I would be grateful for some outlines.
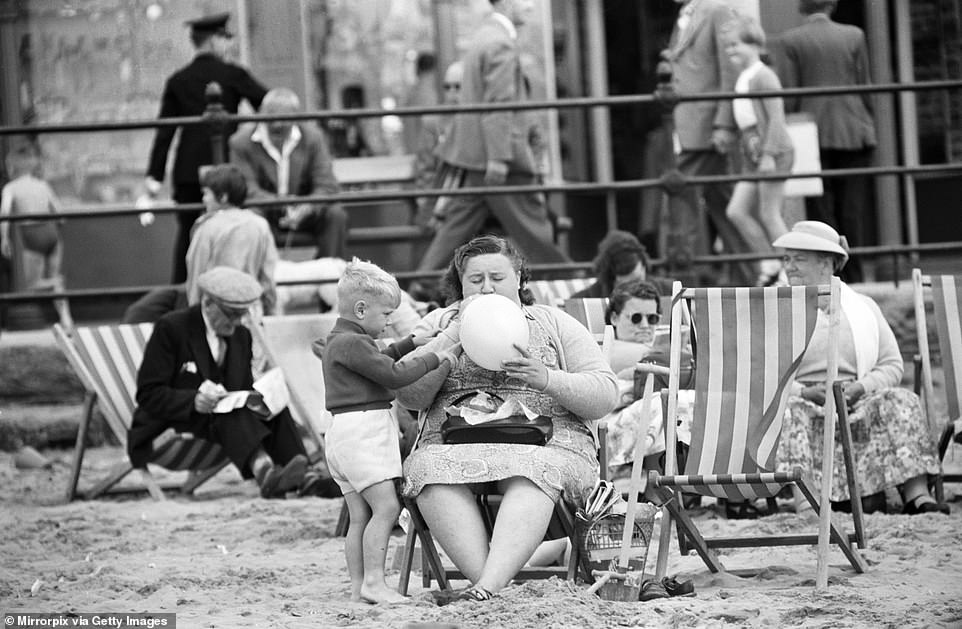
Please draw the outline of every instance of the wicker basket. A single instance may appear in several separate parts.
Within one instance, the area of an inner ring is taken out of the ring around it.
[[[589,523],[579,522],[579,540],[582,550],[587,556],[592,569],[603,570],[613,569],[621,550],[625,519],[624,514],[609,514]],[[638,506],[632,535],[629,567],[629,571],[643,571],[645,564],[654,524],[654,518],[658,511],[654,505],[642,504]]]

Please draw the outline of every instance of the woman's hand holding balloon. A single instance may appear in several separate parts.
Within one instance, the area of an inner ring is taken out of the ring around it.
[[[539,359],[533,358],[527,350],[515,344],[515,349],[522,355],[517,358],[510,358],[502,361],[502,368],[508,376],[524,381],[528,386],[542,392],[548,386],[548,371],[546,367]]]

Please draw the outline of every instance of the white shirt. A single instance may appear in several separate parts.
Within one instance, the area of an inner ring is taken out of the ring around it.
[[[733,100],[732,109],[734,119],[739,129],[745,129],[758,125],[758,120],[750,98],[737,98]],[[763,65],[762,60],[758,60],[740,73],[735,84],[734,89],[736,93],[748,93],[750,81],[756,75]]]
[[[505,15],[496,11],[492,13],[492,18],[499,22],[508,32],[509,36],[512,40],[516,40],[518,35],[517,30],[513,22]]]
[[[221,337],[215,332],[205,311],[202,308],[202,314],[205,325],[205,334],[206,340],[212,355],[216,361],[220,358],[221,344],[223,343],[226,351],[226,340]]]
[[[690,24],[692,15],[694,13],[695,7],[699,0],[692,0],[681,8],[677,22],[677,26],[679,39],[683,35]]]
[[[259,123],[251,136],[252,141],[260,143],[269,155],[278,165],[277,176],[277,196],[286,196],[289,192],[290,155],[301,139],[302,135],[297,125],[292,126],[290,133],[279,152],[271,141],[265,123]]]

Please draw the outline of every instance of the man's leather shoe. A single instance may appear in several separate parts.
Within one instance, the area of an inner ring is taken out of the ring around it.
[[[329,474],[325,474],[315,469],[311,469],[306,473],[297,493],[298,497],[306,497],[337,498],[342,496],[342,492],[337,484]]]
[[[306,456],[299,454],[293,457],[283,468],[273,464],[257,478],[260,489],[260,493],[263,498],[274,498],[283,497],[285,493],[300,486],[304,478],[308,463]]]

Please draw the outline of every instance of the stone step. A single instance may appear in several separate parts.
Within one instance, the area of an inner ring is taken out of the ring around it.
[[[35,332],[13,333],[5,332],[0,340],[0,408],[9,403],[75,404],[82,402],[84,391],[80,381],[74,373],[61,350],[57,347],[49,330]]]
[[[0,450],[13,451],[28,445],[40,449],[51,447],[64,448],[74,447],[83,411],[83,404],[11,404],[4,402],[0,404]],[[110,432],[99,410],[95,408],[87,436],[87,445],[120,445]]]

